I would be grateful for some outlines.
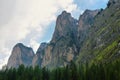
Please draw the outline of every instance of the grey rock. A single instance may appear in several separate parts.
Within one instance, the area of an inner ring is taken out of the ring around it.
[[[43,58],[44,54],[44,50],[47,46],[49,44],[45,43],[41,43],[41,44],[36,53],[34,57],[32,62],[32,66],[35,67],[37,65],[41,67],[41,65]]]
[[[24,46],[22,43],[19,43],[15,45],[12,51],[12,53],[8,61],[7,67],[10,68],[18,68],[19,65],[23,64],[25,66],[31,66],[32,61],[33,59],[34,53],[32,49],[32,48]]]
[[[70,63],[71,60],[75,60],[77,55],[79,54],[80,48],[82,45],[82,40],[83,42],[87,34],[88,33],[86,33],[89,28],[93,22],[94,21],[94,17],[97,15],[98,11],[98,10],[93,11],[87,10],[86,10],[80,18],[79,21],[73,18],[70,13],[68,13],[65,11],[63,11],[61,15],[58,16],[56,23],[55,31],[53,35],[52,39],[48,45],[44,50],[44,55],[43,57],[41,66],[44,67],[44,66],[50,68],[58,67],[63,66],[64,66]]]

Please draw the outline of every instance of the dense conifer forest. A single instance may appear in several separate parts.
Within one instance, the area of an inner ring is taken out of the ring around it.
[[[24,65],[20,65],[19,68],[16,69],[14,68],[3,70],[0,71],[0,80],[119,80],[120,78],[120,63],[119,61],[116,61],[111,63],[106,63],[102,64],[104,63],[99,64],[95,65],[97,64],[93,64],[91,65],[86,63],[85,65],[79,65],[79,67],[73,62],[71,62],[68,66],[54,69],[52,70],[50,70],[44,67],[45,68],[40,68],[39,66],[33,67],[35,68],[31,67],[24,67]]]

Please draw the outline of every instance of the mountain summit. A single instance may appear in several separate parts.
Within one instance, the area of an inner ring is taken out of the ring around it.
[[[51,42],[55,43],[53,42],[55,42],[62,37],[64,37],[72,33],[75,34],[74,32],[77,32],[77,26],[76,25],[78,21],[72,17],[70,13],[68,13],[65,11],[63,11],[61,15],[58,16],[56,23],[55,31],[54,32],[53,37]]]
[[[24,64],[26,66],[31,66],[31,63],[33,59],[34,55],[33,49],[29,47],[24,46],[22,43],[19,43],[15,45],[12,51],[12,53],[8,61],[7,67],[9,68],[13,67],[17,67],[16,68],[20,66],[18,65]]]

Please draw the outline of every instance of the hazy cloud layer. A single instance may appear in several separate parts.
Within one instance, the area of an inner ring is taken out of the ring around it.
[[[0,67],[1,69],[2,65],[6,64],[9,56],[10,56],[11,51],[13,47],[16,43],[21,42],[25,44],[26,45],[31,46],[35,52],[40,44],[40,42],[44,41],[43,38],[43,36],[49,36],[49,34],[47,35],[44,34],[47,32],[49,32],[48,28],[51,27],[53,27],[50,29],[54,29],[54,26],[47,26],[49,25],[54,22],[55,22],[57,15],[61,13],[62,10],[66,10],[69,12],[73,12],[71,13],[75,16],[79,14],[84,10],[82,7],[82,5],[87,5],[85,6],[94,5],[100,5],[95,3],[97,3],[100,1],[102,1],[104,3],[108,0],[0,0],[0,46]],[[81,3],[83,4],[78,4]],[[50,40],[49,38],[48,41]]]

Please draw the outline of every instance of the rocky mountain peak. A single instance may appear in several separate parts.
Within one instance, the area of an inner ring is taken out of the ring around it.
[[[62,16],[71,16],[71,14],[66,11],[63,11],[61,15]]]
[[[96,17],[96,15],[99,11],[99,9],[95,10],[89,10],[87,8],[83,14],[84,15],[88,15],[89,16],[90,15],[94,17],[95,15]]]
[[[77,30],[77,25],[76,25],[78,21],[71,16],[71,14],[65,11],[63,11],[58,17],[56,23],[55,31],[53,35],[52,41],[50,42],[54,42],[57,41],[60,37],[64,37],[72,32],[75,32],[76,28]]]
[[[14,46],[24,46],[23,43],[18,43]]]
[[[47,46],[48,44],[44,42],[45,43],[41,43],[40,46],[37,51],[33,59],[32,64],[33,67],[37,65],[41,66],[42,61],[44,54],[44,50]]]
[[[45,43],[41,43],[40,46],[37,51],[36,54],[38,54],[43,50],[44,50],[47,45],[47,43],[43,42]]]
[[[87,10],[89,9],[85,10],[85,11],[79,18],[79,29],[78,30],[84,29],[88,29],[93,22],[96,15],[98,14],[99,10]]]
[[[9,68],[13,67],[17,68],[19,65],[24,64],[26,66],[30,66],[34,55],[33,49],[29,47],[27,47],[21,43],[19,43],[15,45],[12,51],[12,53],[8,61],[7,67]]]
[[[23,43],[17,43],[14,47],[14,48],[19,47],[20,49],[24,48],[23,49],[25,48],[31,50],[33,49],[30,47],[25,46]]]
[[[72,22],[72,24],[75,20],[71,15],[71,14],[65,11],[63,11],[58,17],[56,23],[56,25],[62,24],[60,25],[66,25],[68,23]]]

